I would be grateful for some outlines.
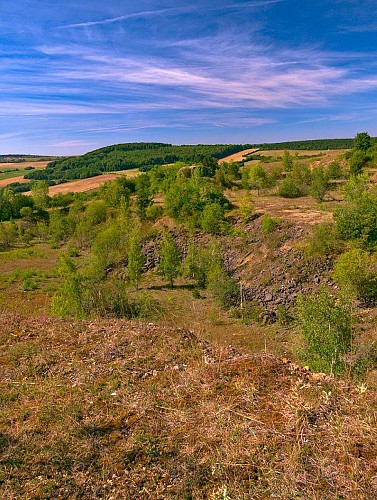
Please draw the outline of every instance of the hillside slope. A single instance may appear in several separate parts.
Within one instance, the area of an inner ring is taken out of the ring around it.
[[[0,417],[0,498],[39,498],[214,499],[303,498],[322,499],[345,498],[372,499],[377,495],[376,396],[365,387],[336,381],[265,353],[258,355],[243,355],[231,347],[221,348],[199,340],[192,332],[114,320],[68,322],[44,317],[27,319],[19,315],[1,314],[0,321],[1,412]]]

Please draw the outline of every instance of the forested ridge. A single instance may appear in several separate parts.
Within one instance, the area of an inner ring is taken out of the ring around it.
[[[330,149],[347,149],[353,147],[353,139],[319,139],[317,140],[284,142],[280,143],[249,144],[181,145],[174,145],[166,143],[129,143],[112,145],[89,152],[81,156],[59,158],[49,163],[47,169],[43,171],[30,172],[25,177],[29,179],[65,182],[69,180],[91,177],[106,172],[125,170],[136,168],[147,170],[153,166],[172,163],[179,161],[188,162],[201,162],[204,158],[209,156],[219,159],[240,151],[251,148],[258,148],[262,150],[277,149],[317,150]]]
[[[177,161],[190,162],[201,162],[207,155],[219,159],[249,147],[249,145],[184,145],[178,146],[162,143],[126,143],[104,147],[80,156],[59,159],[51,162],[46,170],[27,174],[26,178],[42,180],[69,180],[89,177],[106,172],[125,170],[136,168],[149,169],[147,168],[157,165],[173,163]]]

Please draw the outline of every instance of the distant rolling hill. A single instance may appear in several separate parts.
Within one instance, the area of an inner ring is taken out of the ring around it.
[[[263,150],[280,149],[312,150],[335,149],[347,149],[353,147],[353,139],[322,139],[316,140],[255,144],[175,145],[163,143],[128,143],[109,146],[92,151],[81,156],[60,158],[50,162],[45,170],[30,172],[24,177],[31,180],[43,180],[60,182],[91,177],[98,175],[104,172],[111,172],[139,168],[146,170],[156,165],[173,163],[177,161],[190,162],[199,162],[208,156],[220,159],[247,149],[254,148]]]

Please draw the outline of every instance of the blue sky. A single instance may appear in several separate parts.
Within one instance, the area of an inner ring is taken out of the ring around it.
[[[330,137],[351,137],[361,130],[377,136],[377,2],[373,0],[242,0],[92,0],[79,2],[75,0],[0,0],[0,153],[78,154],[109,144],[137,141],[161,141],[175,143],[248,143]]]

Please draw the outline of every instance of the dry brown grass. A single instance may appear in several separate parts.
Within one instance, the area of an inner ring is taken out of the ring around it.
[[[67,322],[46,318],[26,319],[18,315],[0,315],[1,369],[0,408],[0,496],[5,499],[26,498],[225,499],[305,498],[322,499],[346,498],[371,499],[377,495],[376,430],[376,395],[363,386],[359,386],[312,374],[297,366],[268,354],[243,356],[230,348],[222,348],[200,342],[190,332],[146,326],[115,320]]]

